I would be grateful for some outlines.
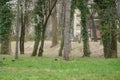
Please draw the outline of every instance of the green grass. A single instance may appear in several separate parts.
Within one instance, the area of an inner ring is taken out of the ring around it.
[[[19,59],[14,62],[10,61],[15,58],[11,57],[13,56],[6,56],[6,60],[1,63],[0,64],[0,80],[120,80],[120,58],[116,59],[92,58],[75,58],[69,61],[65,61],[60,58],[56,61],[52,58],[42,57],[44,58],[36,57],[27,57],[23,56],[19,58]],[[3,56],[0,55],[0,61],[2,61]]]

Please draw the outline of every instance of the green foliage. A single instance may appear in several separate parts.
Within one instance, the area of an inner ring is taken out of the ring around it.
[[[77,58],[73,60],[67,62],[59,58],[58,59],[56,62],[53,58],[44,57],[38,58],[40,57],[22,57],[17,60],[14,62],[10,61],[14,59],[14,57],[6,56],[4,56],[6,59],[7,60],[3,61],[3,64],[0,64],[0,79],[3,80],[119,80],[120,78],[120,67],[119,69],[120,63],[120,58],[116,59],[108,59],[100,58],[102,59],[96,58]],[[1,56],[0,55],[0,60],[1,60],[3,56]]]
[[[38,0],[36,3],[34,11],[34,15],[35,29],[35,38],[38,42],[40,39],[40,38],[42,30],[44,20],[44,16],[43,5],[44,0]]]
[[[1,2],[0,7],[1,7],[0,10],[0,38],[1,48],[1,52],[0,53],[3,54],[9,54],[9,44],[11,32],[11,25],[13,16],[10,5],[9,4],[9,3],[5,2],[10,0],[3,0],[5,1],[1,0],[4,2]]]
[[[4,6],[6,3],[7,2],[12,1],[10,0],[0,0],[0,7]]]
[[[71,22],[73,20],[74,16],[74,12],[77,7],[76,6],[76,0],[72,0],[71,3]]]
[[[97,4],[98,5],[100,9],[105,9],[109,7],[107,6],[112,6],[115,2],[115,0],[94,0],[95,4],[96,2]]]
[[[94,0],[94,3],[95,1],[97,8],[98,6],[98,12],[100,20],[99,19],[100,24],[100,28],[101,34],[102,39],[104,48],[104,53],[106,58],[111,57],[108,55],[114,54],[112,53],[117,53],[117,50],[116,36],[117,24],[116,25],[117,16],[116,5],[115,0]],[[112,50],[112,49],[114,50],[113,51],[115,52],[111,52]],[[116,48],[116,49],[113,49],[114,48]],[[113,46],[114,45],[116,46]]]
[[[13,16],[11,9],[11,7],[7,4],[5,4],[1,7],[0,12],[0,39],[2,40],[7,39],[9,35],[11,32],[11,24]]]

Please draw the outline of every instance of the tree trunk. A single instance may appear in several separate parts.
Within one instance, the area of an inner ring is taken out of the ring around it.
[[[116,33],[117,27],[115,23],[111,23],[113,24],[112,27],[113,27],[111,33],[111,37],[110,50],[111,48],[109,55],[108,53],[108,58],[117,58],[117,40]]]
[[[64,34],[65,20],[65,11],[64,4],[65,6],[64,1],[65,0],[60,0],[60,4],[61,2],[60,6],[59,6],[61,10],[59,10],[59,14],[60,12],[59,17],[59,21],[58,19],[59,23],[58,21],[59,25],[58,23],[59,26],[61,38],[61,40],[59,52],[59,56],[62,56],[63,52],[64,44]]]
[[[65,24],[64,37],[64,56],[63,54],[64,60],[69,60],[70,48],[70,43],[71,45],[70,40],[70,14],[71,10],[70,12],[71,8],[71,0],[65,0],[65,11],[66,9],[65,16],[66,14],[65,19]]]
[[[20,13],[19,15],[20,11],[19,7],[20,3],[20,0],[18,0],[17,3],[17,18],[16,31],[16,44],[15,55],[15,59],[18,59],[18,50],[19,38],[19,32],[20,22],[20,18],[19,20],[20,16]]]
[[[5,54],[6,55],[11,54],[11,38],[10,40],[11,36],[11,29],[12,17],[13,15],[11,11],[11,8],[7,5],[8,1],[2,1],[2,2],[0,10],[0,45],[1,45],[0,49],[1,47],[0,51],[1,49],[0,54]]]
[[[11,44],[10,37],[7,37],[9,38],[5,38],[2,42],[1,40],[1,53],[0,54],[10,55],[11,53],[11,48],[10,50],[11,47],[10,42]]]
[[[28,7],[27,9],[28,5],[28,0],[25,0],[25,4],[24,2],[25,6],[25,11],[23,13],[23,7],[24,7],[21,2],[21,29],[20,42],[20,54],[24,54],[24,49],[25,35],[26,27],[29,27],[27,26],[28,22],[27,23],[28,19]]]
[[[23,11],[23,6],[22,6],[21,7],[21,28],[20,41],[20,54],[24,54],[24,45],[25,33],[25,24]],[[21,6],[22,4],[21,2]]]
[[[79,7],[79,8],[81,12],[81,19],[82,31],[81,31],[83,42],[83,54],[84,52],[83,57],[89,57],[91,53],[90,51],[89,44],[88,30],[87,22],[88,18],[88,12],[87,1],[83,0],[80,1],[82,2],[78,5],[82,5],[80,6]],[[84,8],[83,9],[83,7],[84,7]]]
[[[113,58],[117,58],[117,42],[116,35],[114,34],[116,34],[115,30],[114,30],[111,35],[112,36],[111,47],[112,53],[110,57]]]
[[[117,27],[116,23],[117,17],[116,18],[117,13],[116,6],[116,2],[113,0],[111,1],[113,2],[109,1],[106,3],[105,1],[101,1],[99,4],[99,2],[96,0],[95,1],[98,6],[100,10],[99,12],[100,20],[101,28],[101,32],[102,40],[104,48],[104,57],[107,58],[117,58],[117,46],[116,33]],[[101,6],[101,4],[100,3],[105,4],[103,5],[105,6]]]
[[[45,31],[42,36],[41,43],[39,50],[38,56],[43,56],[43,54],[44,42],[45,36],[44,38],[45,34]]]
[[[37,54],[38,46],[39,48],[40,36],[39,38],[35,38],[34,48],[32,54],[32,56],[36,56]]]
[[[62,31],[61,37],[62,35],[61,40],[61,42],[59,52],[59,56],[62,56],[62,54],[64,46],[64,29],[62,29],[61,33]]]

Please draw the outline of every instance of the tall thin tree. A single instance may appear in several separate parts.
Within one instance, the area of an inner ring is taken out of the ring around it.
[[[19,42],[19,34],[20,22],[20,0],[17,0],[17,16],[16,29],[16,44],[15,55],[15,59],[18,59],[18,54]]]
[[[24,47],[25,37],[25,33],[26,29],[28,26],[27,27],[28,21],[28,4],[29,0],[24,0],[26,1],[22,1],[21,4],[21,28],[20,41],[20,54],[24,54]]]

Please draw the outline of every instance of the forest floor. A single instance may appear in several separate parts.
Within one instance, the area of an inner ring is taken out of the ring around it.
[[[51,48],[51,41],[45,41],[44,51],[43,56],[52,57],[57,57],[58,55],[59,50],[60,46],[60,44],[59,44],[56,46]],[[99,41],[97,42],[90,42],[91,57],[103,57],[104,53],[103,55],[103,48],[102,43],[101,45]],[[71,51],[70,56],[73,57],[82,57],[83,53],[83,44],[81,43],[76,42],[72,42]],[[31,55],[33,49],[34,43],[33,41],[27,41],[29,42],[25,42],[25,55],[29,55],[27,56]],[[15,42],[12,42],[12,55],[14,55],[15,51]],[[118,43],[118,55],[120,58],[120,43]]]

